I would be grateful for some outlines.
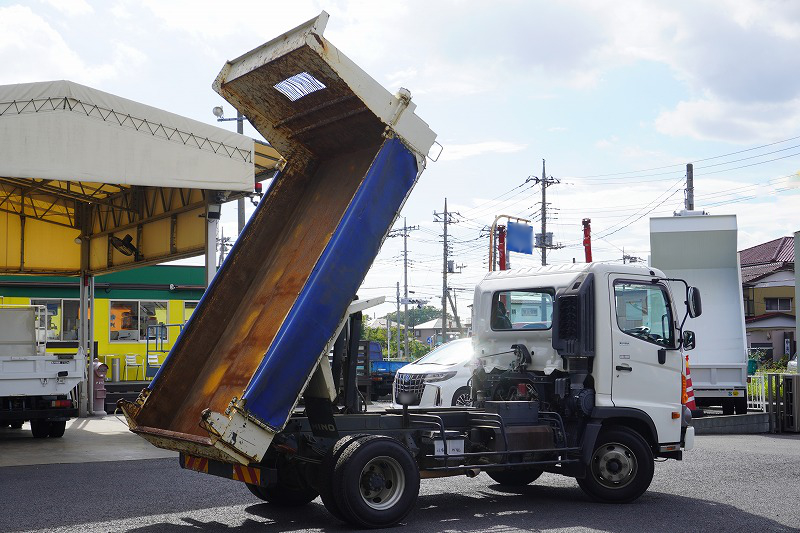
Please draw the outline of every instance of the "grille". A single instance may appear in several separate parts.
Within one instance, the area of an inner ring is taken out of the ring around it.
[[[395,402],[399,402],[399,394],[407,392],[413,394],[413,400],[411,405],[419,405],[421,400],[425,385],[424,380],[424,374],[411,374],[397,373],[394,382],[394,394]]]

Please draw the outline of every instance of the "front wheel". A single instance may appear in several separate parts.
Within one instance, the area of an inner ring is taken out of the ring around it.
[[[471,391],[470,387],[460,387],[454,394],[451,405],[454,406],[465,407],[469,407],[473,404],[472,400]]]
[[[582,490],[594,500],[609,503],[627,503],[636,499],[648,489],[654,473],[654,460],[652,451],[645,440],[636,432],[627,428],[619,427],[601,431],[585,477],[577,481]]]

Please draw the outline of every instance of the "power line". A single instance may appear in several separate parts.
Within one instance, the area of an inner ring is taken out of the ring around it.
[[[620,176],[628,174],[637,174],[643,172],[649,172],[657,170],[662,170],[670,168],[683,167],[683,164],[673,164],[663,166],[629,171],[600,174],[581,176],[569,176],[564,179],[590,179],[614,176]],[[731,156],[756,150],[800,139],[800,136],[793,137],[761,145],[745,149],[709,157],[698,159],[692,159],[693,164]]]

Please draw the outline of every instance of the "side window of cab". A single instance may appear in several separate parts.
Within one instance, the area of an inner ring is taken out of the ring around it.
[[[554,290],[549,288],[537,288],[533,289],[521,289],[495,292],[492,299],[491,314],[491,328],[495,331],[545,330],[552,328],[553,298]]]
[[[614,292],[616,308],[616,316],[618,327],[626,334],[660,346],[669,348],[674,346],[674,323],[670,301],[665,288],[661,285],[621,280],[614,283]]]

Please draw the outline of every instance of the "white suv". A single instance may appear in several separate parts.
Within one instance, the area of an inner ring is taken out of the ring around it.
[[[472,375],[473,368],[471,364],[473,352],[471,339],[460,339],[449,342],[435,349],[425,356],[399,369],[395,377],[393,389],[393,407],[400,407],[399,395],[403,393],[411,393],[412,397],[411,406],[427,407],[450,406],[470,406],[472,402],[470,389],[468,382]]]

